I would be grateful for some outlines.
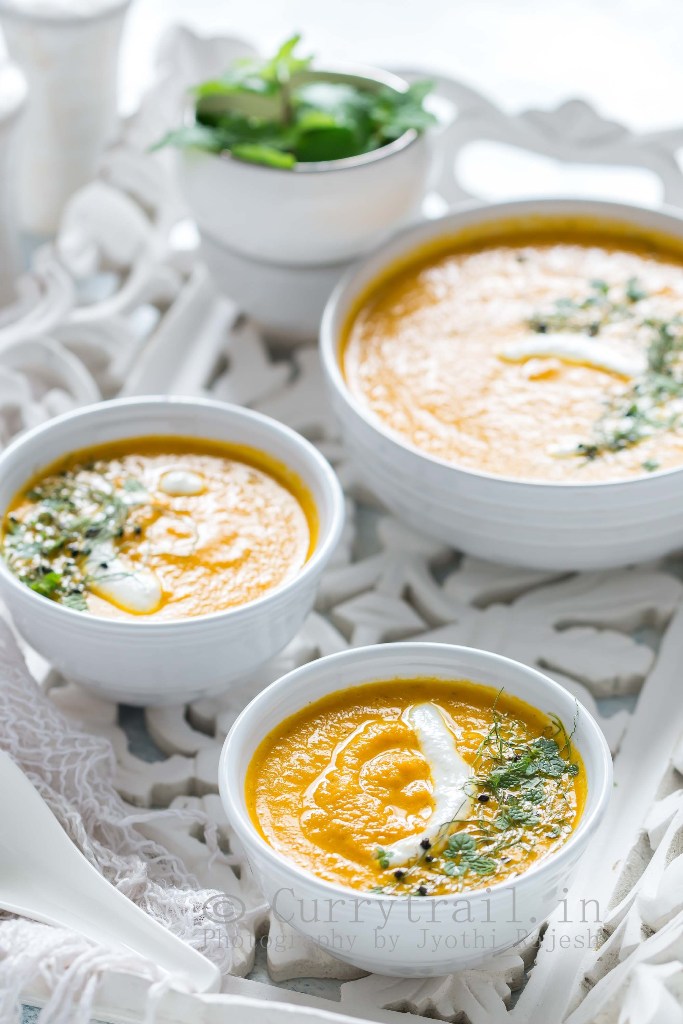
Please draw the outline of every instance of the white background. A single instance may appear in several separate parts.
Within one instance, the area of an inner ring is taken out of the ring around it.
[[[129,110],[151,78],[154,46],[167,25],[178,21],[207,33],[239,34],[271,49],[294,30],[304,32],[308,48],[324,59],[418,66],[439,70],[462,79],[484,91],[511,112],[528,106],[551,107],[568,97],[581,96],[591,101],[602,113],[640,129],[683,125],[683,0],[484,0],[134,0],[124,40],[122,83],[124,107]]]

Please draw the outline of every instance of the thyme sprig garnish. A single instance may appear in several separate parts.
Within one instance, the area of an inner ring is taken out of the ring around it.
[[[46,478],[27,492],[26,497],[33,505],[20,517],[13,513],[6,518],[3,552],[9,567],[21,581],[37,593],[77,610],[87,610],[86,594],[90,583],[97,577],[87,565],[90,557],[100,546],[124,537],[132,508],[131,504],[89,466],[83,475],[57,475]],[[126,491],[136,490],[137,481],[126,481],[123,486]],[[108,570],[107,562],[102,562],[97,569]]]
[[[534,313],[527,323],[535,333],[547,333],[567,331],[574,332],[585,332],[592,336],[597,335],[608,324],[630,319],[635,314],[632,306],[648,296],[637,278],[631,278],[626,284],[620,296],[615,296],[614,291],[607,282],[600,279],[589,280],[589,293],[583,298],[562,297],[556,300],[550,309]]]
[[[592,441],[577,444],[576,453],[591,461],[609,452],[618,452],[636,445],[652,435],[678,428],[683,422],[683,329],[683,318],[677,316],[667,319],[648,317],[640,325],[649,335],[646,369],[623,394],[608,401],[605,412],[595,425]],[[653,471],[659,467],[655,460],[643,461],[643,469]]]
[[[590,280],[588,294],[581,299],[565,297],[556,300],[550,309],[535,313],[528,321],[529,328],[538,333],[557,332],[580,332],[595,336],[610,324],[626,321],[632,322],[633,332],[643,339],[646,346],[646,368],[625,392],[607,399],[604,413],[595,424],[592,439],[577,444],[572,453],[589,462],[609,453],[616,453],[635,446],[652,435],[678,428],[683,422],[683,326],[683,320],[679,315],[667,318],[643,314],[639,303],[649,298],[648,292],[638,278],[631,277],[621,291],[601,280]],[[656,460],[646,459],[642,464],[643,469],[651,473],[660,467]]]
[[[551,715],[551,729],[532,740],[516,734],[511,720],[496,709],[502,690],[497,694],[492,710],[492,723],[476,751],[473,766],[482,768],[467,783],[466,798],[474,801],[475,813],[465,824],[459,819],[462,803],[452,819],[442,825],[433,841],[427,838],[422,840],[420,854],[410,866],[393,870],[394,882],[373,888],[372,892],[393,895],[403,892],[409,884],[413,895],[426,896],[430,891],[429,882],[440,875],[455,881],[474,875],[483,878],[495,875],[511,858],[507,852],[515,849],[530,852],[540,833],[554,840],[571,830],[571,822],[566,818],[548,824],[539,811],[548,797],[547,784],[552,784],[556,793],[563,780],[567,782],[579,773],[578,764],[572,760],[572,738],[577,724],[578,710],[570,734],[557,716]],[[379,846],[374,853],[381,870],[392,871],[391,851]],[[568,812],[574,812],[567,801]]]

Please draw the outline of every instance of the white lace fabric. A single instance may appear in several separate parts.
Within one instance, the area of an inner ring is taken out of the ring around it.
[[[0,620],[0,749],[6,751],[26,774],[87,860],[127,897],[180,938],[201,951],[227,974],[231,968],[231,942],[214,920],[207,929],[202,907],[216,892],[201,888],[196,878],[161,845],[142,836],[132,823],[151,818],[158,812],[132,813],[113,787],[117,764],[109,740],[81,731],[62,714],[31,677],[15,639],[6,623]],[[22,994],[39,982],[51,993],[41,1015],[41,1024],[83,1024],[90,1019],[97,983],[102,972],[113,969],[138,974],[163,987],[170,981],[164,971],[134,954],[107,949],[66,930],[0,913],[0,1022],[10,1024],[20,1020]],[[216,841],[207,830],[207,842]]]

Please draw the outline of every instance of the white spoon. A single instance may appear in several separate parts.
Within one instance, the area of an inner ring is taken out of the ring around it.
[[[98,943],[131,951],[157,964],[195,992],[218,991],[220,978],[218,967],[159,924],[110,884],[86,859],[70,839],[33,785],[7,754],[0,750],[0,908],[42,922],[70,928]]]

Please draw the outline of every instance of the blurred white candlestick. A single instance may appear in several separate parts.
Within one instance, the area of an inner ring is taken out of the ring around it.
[[[9,62],[0,62],[0,308],[8,305],[15,299],[15,283],[20,271],[20,259],[18,229],[16,214],[17,189],[18,183],[16,153],[17,149],[17,134],[26,97],[26,83],[24,77],[15,65]]]
[[[94,177],[102,151],[115,132],[117,124],[117,89],[119,45],[125,14],[130,0],[0,0],[0,19],[10,55],[23,71],[30,87],[27,110],[22,123],[19,152],[19,215],[22,228],[35,235],[50,235],[56,231],[64,204],[75,191]]]

